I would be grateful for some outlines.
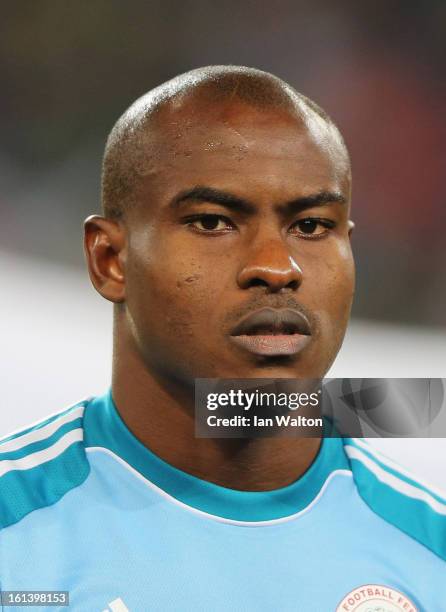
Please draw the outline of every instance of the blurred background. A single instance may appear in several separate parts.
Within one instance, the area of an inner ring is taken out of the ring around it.
[[[144,1],[92,0],[87,3],[67,3],[54,0],[4,2],[0,26],[0,264],[3,291],[0,314],[2,400],[0,435],[83,397],[103,391],[110,382],[111,309],[90,290],[84,267],[82,247],[82,221],[88,214],[99,211],[101,156],[107,134],[116,119],[135,98],[176,74],[207,64],[244,64],[273,72],[319,103],[333,117],[344,135],[353,160],[354,249],[359,270],[352,325],[331,376],[409,376],[446,377],[446,208],[444,182],[446,163],[446,123],[443,116],[446,100],[446,3],[442,0],[286,1],[273,2],[182,0]],[[446,486],[446,453],[441,440],[423,447],[397,440],[389,451],[418,468]]]

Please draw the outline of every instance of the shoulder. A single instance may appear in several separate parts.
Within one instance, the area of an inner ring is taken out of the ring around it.
[[[88,399],[55,414],[23,430],[14,433],[0,440],[0,529],[16,523],[32,511],[55,503],[71,489],[82,483],[90,472],[83,443],[84,432],[83,427],[83,415]]]
[[[391,524],[432,551],[446,562],[446,496],[435,488],[424,483],[404,468],[375,449],[361,438],[345,438],[344,448],[350,463],[355,483],[359,494],[372,511]]]

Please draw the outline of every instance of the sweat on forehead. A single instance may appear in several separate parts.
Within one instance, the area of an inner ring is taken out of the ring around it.
[[[212,115],[218,114],[219,109],[229,112],[231,108],[243,103],[261,111],[292,115],[311,130],[328,129],[341,146],[345,148],[341,135],[327,114],[315,103],[296,91],[288,84],[272,74],[251,68],[232,66],[210,66],[182,74],[150,91],[134,102],[115,124],[108,138],[104,155],[102,173],[102,205],[105,216],[115,218],[122,217],[128,209],[136,203],[139,181],[150,169],[150,161],[158,155],[159,139],[154,136],[161,129],[165,130],[166,138],[175,138],[175,129],[171,129],[177,123],[185,127],[188,122],[195,123],[194,116],[205,108],[212,109]]]

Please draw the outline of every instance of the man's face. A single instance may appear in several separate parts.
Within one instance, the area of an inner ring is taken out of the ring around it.
[[[310,130],[298,119],[282,111],[257,110],[240,103],[210,106],[195,103],[162,112],[162,129],[158,129],[149,146],[158,153],[148,164],[135,208],[128,216],[125,316],[129,329],[147,366],[159,374],[190,382],[196,377],[248,378],[277,377],[320,378],[325,374],[340,348],[349,316],[354,286],[354,269],[349,237],[349,211],[350,183],[348,162],[342,149],[323,122],[315,121]]]

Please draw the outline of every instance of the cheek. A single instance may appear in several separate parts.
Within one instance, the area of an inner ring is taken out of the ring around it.
[[[160,297],[179,305],[188,303],[192,304],[191,308],[195,310],[201,304],[214,309],[230,284],[232,269],[230,258],[220,243],[212,242],[210,238],[198,238],[186,232],[174,232],[170,237],[155,245],[153,254],[147,272]]]
[[[321,332],[329,333],[333,337],[342,337],[349,317],[354,292],[355,276],[354,263],[350,247],[343,242],[334,244],[336,248],[330,249],[325,255],[319,259],[313,269],[309,280],[312,284],[312,310],[319,320]]]
[[[340,240],[333,243],[330,247],[319,259],[317,265],[318,269],[315,276],[318,280],[318,284],[319,288],[325,297],[329,297],[331,300],[324,305],[328,308],[337,306],[340,304],[348,304],[351,298],[354,286],[354,266],[352,254],[349,244],[344,240]]]
[[[220,275],[215,273],[215,268],[195,253],[186,252],[176,244],[160,244],[152,243],[152,248],[133,252],[129,260],[129,287],[127,304],[139,328],[143,327],[151,336],[166,335],[178,340],[188,338],[203,330],[203,321],[209,322],[220,299],[221,289]]]

